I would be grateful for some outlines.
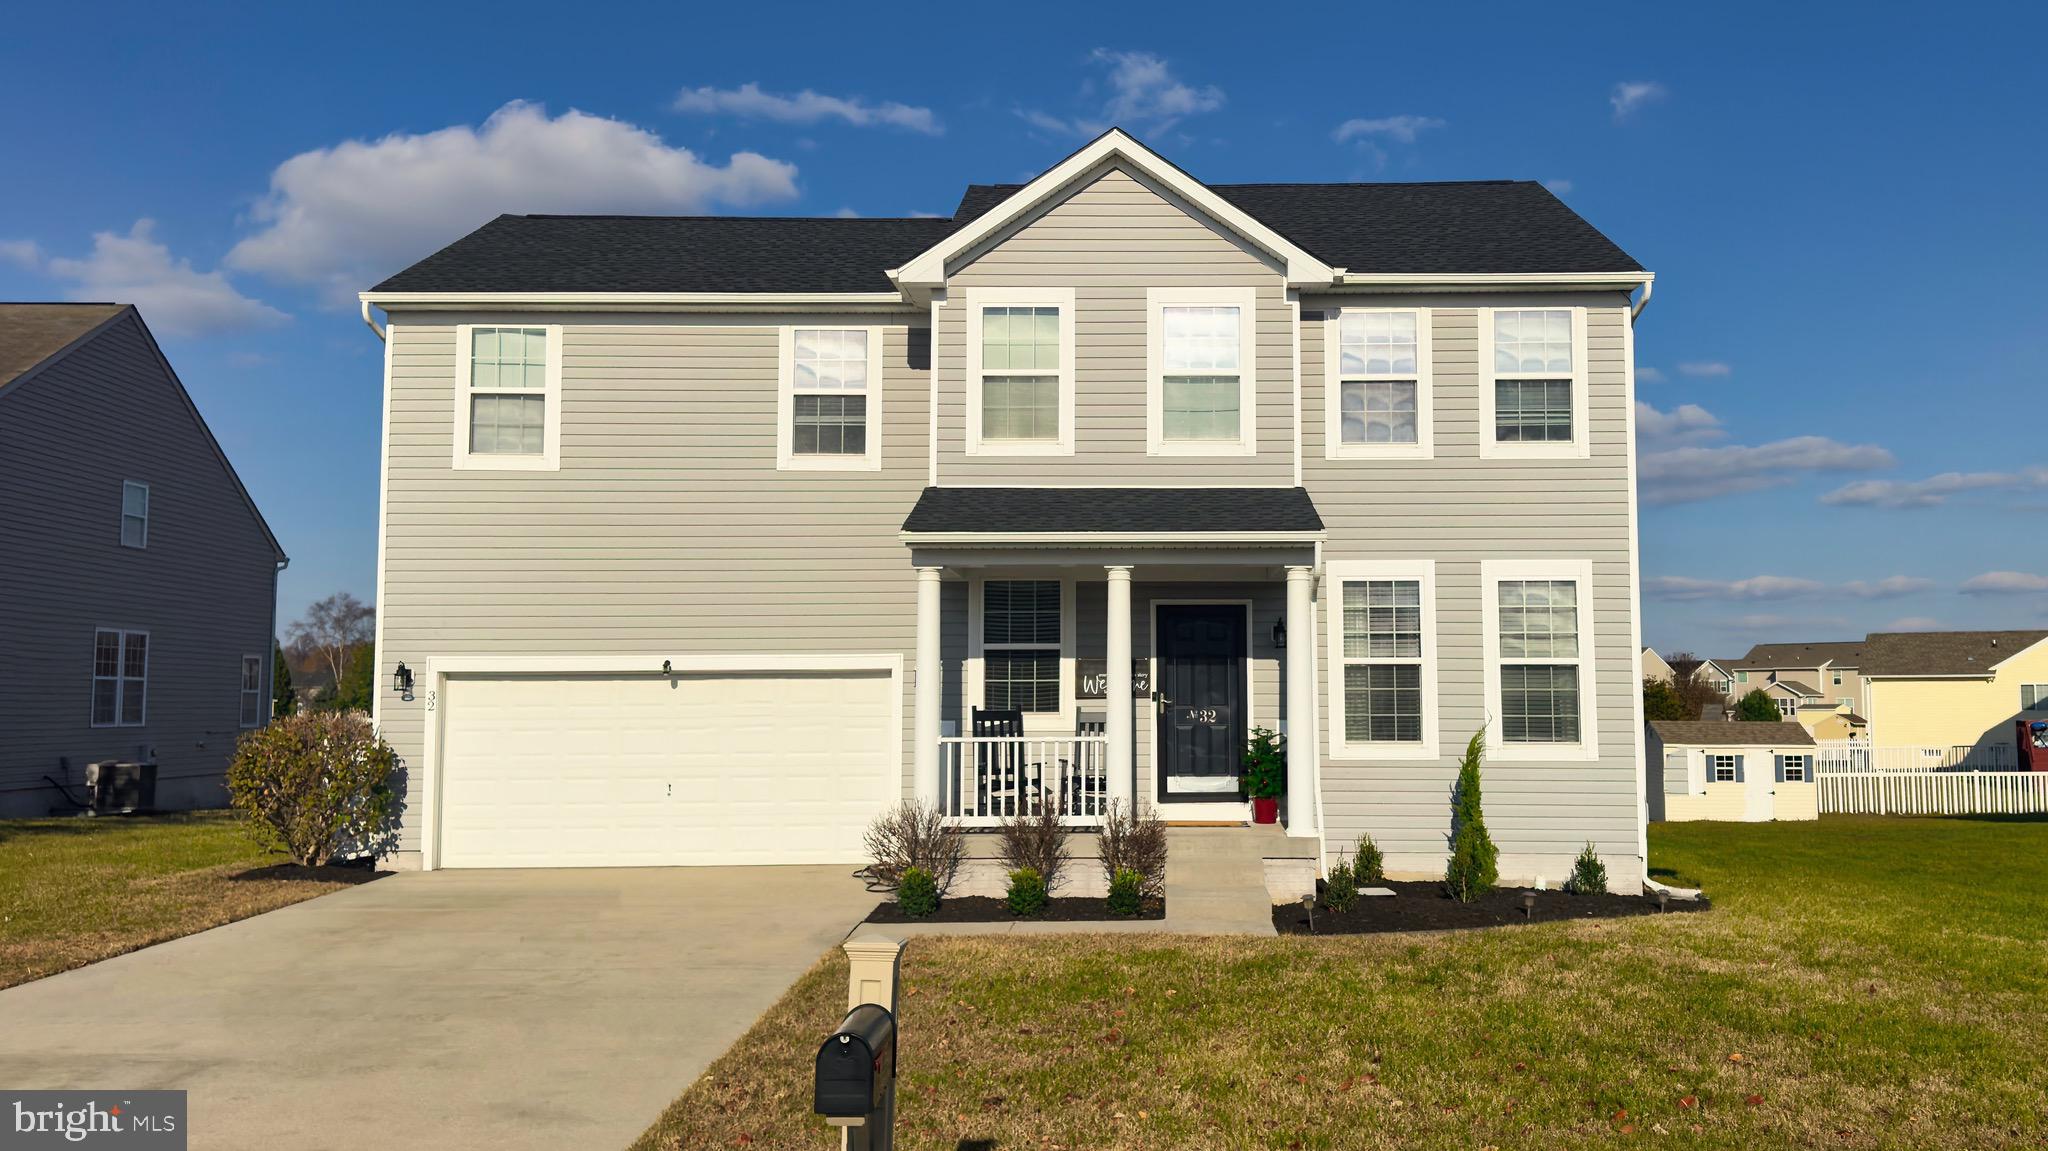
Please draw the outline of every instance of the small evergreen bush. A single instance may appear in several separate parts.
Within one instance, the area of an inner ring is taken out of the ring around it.
[[[1128,868],[1118,870],[1110,882],[1106,909],[1112,914],[1120,916],[1137,916],[1141,911],[1144,892],[1145,879],[1138,871]]]
[[[326,866],[339,857],[384,854],[395,847],[398,806],[389,780],[398,768],[398,754],[374,730],[368,716],[355,712],[326,711],[283,716],[240,737],[225,777],[232,804],[265,846],[288,853],[296,863],[308,867]]]
[[[1333,912],[1346,912],[1359,898],[1359,890],[1352,864],[1340,863],[1332,867],[1323,887],[1322,903]]]
[[[1376,886],[1384,883],[1385,877],[1383,854],[1371,836],[1367,834],[1362,836],[1357,845],[1354,866],[1355,879],[1360,886]]]
[[[905,869],[901,874],[896,887],[896,897],[900,908],[907,918],[916,919],[928,918],[937,911],[940,898],[938,887],[932,874],[921,867],[913,865]]]
[[[1498,851],[1484,824],[1480,793],[1480,768],[1483,755],[1483,731],[1472,736],[1461,763],[1454,802],[1452,852],[1446,868],[1445,882],[1448,893],[1461,902],[1473,902],[1493,890],[1498,881]]]
[[[1042,914],[1048,904],[1048,895],[1044,878],[1035,868],[1025,867],[1010,872],[1010,884],[1006,898],[1007,909],[1014,915],[1028,917]]]
[[[1590,840],[1576,860],[1571,877],[1567,885],[1567,890],[1574,894],[1601,894],[1607,892],[1607,871]]]
[[[1247,748],[1243,758],[1243,773],[1242,786],[1247,797],[1255,799],[1276,799],[1283,794],[1285,785],[1286,757],[1284,740],[1268,728],[1258,727],[1251,730]]]

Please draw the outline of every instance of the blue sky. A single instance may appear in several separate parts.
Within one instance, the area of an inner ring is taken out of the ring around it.
[[[281,619],[336,588],[373,593],[380,346],[355,315],[351,294],[501,211],[950,213],[965,182],[1024,180],[1114,121],[1209,181],[1540,178],[1660,276],[1639,332],[1646,638],[1658,647],[1736,656],[1754,641],[1847,638],[1890,627],[2048,627],[2048,455],[2030,419],[2048,373],[2048,221],[2037,49],[2048,23],[2039,9],[1948,4],[1920,15],[1867,5],[1316,6],[1247,21],[1247,9],[1087,4],[1022,20],[1015,9],[956,8],[943,18],[845,19],[842,5],[808,16],[765,4],[564,18],[562,5],[418,6],[400,17],[351,7],[182,5],[173,23],[144,8],[39,6],[14,14],[1,47],[0,297],[137,301],[294,559],[282,589]]]

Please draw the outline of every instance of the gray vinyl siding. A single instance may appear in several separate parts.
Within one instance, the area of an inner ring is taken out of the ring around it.
[[[160,807],[224,804],[223,773],[239,733],[243,655],[262,657],[264,714],[269,700],[276,556],[268,537],[137,318],[128,313],[92,339],[0,395],[0,601],[0,815],[41,815],[63,804],[43,776],[59,779],[81,796],[86,763],[151,757],[159,764]],[[149,632],[146,722],[140,727],[91,726],[94,637],[100,626]],[[129,479],[150,485],[147,547],[133,550],[120,544],[123,483]]]
[[[1113,166],[1069,196],[975,253],[949,275],[946,306],[935,310],[935,358],[939,371],[940,483],[949,484],[1083,485],[1205,483],[1226,470],[1240,486],[1292,483],[1292,314],[1281,277],[1270,259],[1173,202],[1157,185]],[[1256,456],[1147,456],[1147,289],[1157,287],[1250,287],[1256,290]],[[975,291],[1019,286],[1072,288],[1075,293],[1075,450],[1073,456],[966,455],[967,390],[965,346],[969,300]]]
[[[881,471],[777,470],[778,329],[793,317],[761,315],[684,318],[594,314],[564,316],[560,470],[533,472],[452,470],[457,323],[533,322],[530,317],[401,313],[392,317],[380,683],[400,659],[419,669],[432,657],[525,654],[633,655],[659,659],[690,654],[902,654],[907,791],[915,650],[915,576],[896,534],[928,476],[926,333],[899,316],[803,317],[803,325],[883,327],[883,399]],[[380,689],[378,717],[386,736],[409,764],[420,762],[426,696],[408,704]],[[419,805],[408,801],[399,849],[419,849]]]
[[[1324,330],[1318,314],[1339,301],[1315,297],[1304,301],[1302,388],[1304,481],[1329,531],[1323,560],[1426,559],[1435,561],[1440,754],[1436,764],[1383,764],[1335,759],[1328,686],[1333,675],[1326,626],[1318,629],[1325,835],[1332,851],[1345,851],[1368,831],[1397,866],[1433,868],[1446,852],[1449,830],[1448,797],[1465,744],[1486,720],[1481,565],[1486,560],[1584,559],[1591,562],[1590,613],[1600,758],[1585,762],[1486,762],[1483,793],[1489,828],[1502,850],[1504,875],[1518,862],[1556,879],[1588,839],[1610,862],[1640,859],[1636,734],[1641,722],[1633,662],[1628,416],[1624,298],[1617,296],[1494,294],[1485,296],[1371,297],[1372,306],[1427,306],[1433,308],[1433,460],[1324,459]],[[1587,305],[1590,459],[1482,459],[1476,308]],[[1322,620],[1337,608],[1331,580],[1321,587]]]

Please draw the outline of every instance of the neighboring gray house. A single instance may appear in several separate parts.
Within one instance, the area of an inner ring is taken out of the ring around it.
[[[1111,799],[1136,799],[1184,822],[1245,819],[1237,765],[1249,728],[1289,733],[1285,852],[1332,858],[1371,832],[1396,874],[1441,874],[1457,760],[1472,732],[1488,731],[1485,807],[1505,878],[1560,877],[1590,839],[1621,890],[1642,880],[1644,849],[1631,325],[1653,277],[1537,183],[1205,185],[1121,132],[1110,131],[1025,186],[974,186],[944,220],[503,216],[362,295],[386,343],[377,720],[409,765],[400,865],[451,867],[860,861],[864,825],[897,798],[923,796],[971,827],[1033,797],[1060,797],[1083,826]],[[416,683],[409,698],[391,686],[401,661]]]
[[[276,577],[287,559],[135,308],[117,304],[0,304],[0,646],[0,816],[29,816],[76,809],[69,797],[82,799],[86,764],[105,761],[155,762],[160,808],[224,804],[223,771],[239,734],[268,720]]]

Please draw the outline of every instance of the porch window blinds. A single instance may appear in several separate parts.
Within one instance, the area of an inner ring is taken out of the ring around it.
[[[1016,710],[1026,712],[1058,712],[1061,702],[1061,585],[1059,581],[991,581],[983,584],[983,627],[984,707],[993,710]]]
[[[1345,739],[1354,743],[1420,742],[1422,738],[1422,615],[1420,582],[1405,580],[1345,581],[1343,589]]]

